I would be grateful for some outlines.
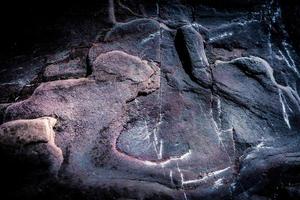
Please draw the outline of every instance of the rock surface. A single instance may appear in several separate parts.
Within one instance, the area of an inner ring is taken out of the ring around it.
[[[299,199],[299,134],[300,127],[299,58],[290,41],[284,26],[279,5],[276,1],[229,1],[224,5],[218,1],[130,1],[110,1],[102,5],[107,11],[101,11],[107,21],[90,45],[59,49],[54,53],[40,56],[40,64],[30,68],[34,61],[29,60],[22,64],[27,67],[0,71],[1,74],[13,74],[0,82],[0,86],[6,89],[0,99],[0,134],[1,154],[8,160],[2,171],[19,171],[15,163],[26,167],[16,177],[29,173],[19,184],[7,190],[8,199],[186,199]],[[10,180],[11,173],[4,182]],[[14,76],[16,69],[19,74]]]
[[[46,165],[46,170],[50,173],[56,175],[63,161],[62,150],[56,146],[55,141],[55,134],[53,130],[57,120],[54,118],[48,117],[39,118],[28,120],[18,120],[12,121],[5,123],[0,126],[0,138],[1,150],[7,153],[15,159],[22,159],[29,165],[42,168]]]
[[[84,77],[86,74],[86,70],[82,65],[80,59],[74,59],[76,60],[72,60],[66,63],[56,64],[52,64],[46,67],[45,71],[43,76],[44,76],[46,80],[64,79],[71,78],[75,78]]]

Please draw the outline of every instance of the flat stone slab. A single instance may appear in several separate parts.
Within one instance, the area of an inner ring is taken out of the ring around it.
[[[61,79],[76,78],[85,77],[87,73],[87,71],[85,66],[80,58],[76,58],[78,59],[71,60],[65,63],[52,64],[47,66],[44,71],[43,76],[46,80],[56,80]]]

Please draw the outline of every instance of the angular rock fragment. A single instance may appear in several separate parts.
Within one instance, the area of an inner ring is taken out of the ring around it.
[[[45,165],[47,170],[51,173],[57,173],[62,163],[63,159],[62,153],[61,149],[57,147],[54,140],[55,138],[55,134],[53,128],[56,123],[57,119],[50,117],[43,117],[35,119],[27,120],[18,120],[12,121],[5,123],[0,126],[0,141],[2,152],[10,154],[17,160],[26,160],[23,162],[29,163],[29,165],[36,166],[37,168]]]
[[[91,72],[87,65],[86,60],[88,49],[85,47],[73,47],[75,48],[68,49],[52,55],[47,56],[46,63],[47,64],[48,64],[45,68],[43,72],[43,77],[42,77],[44,81],[51,81],[61,79],[80,78],[84,77]]]
[[[61,79],[74,78],[78,78],[83,77],[86,75],[87,71],[84,64],[82,62],[80,58],[78,58],[69,61],[65,63],[60,63],[48,65],[45,69],[43,76],[47,81]]]

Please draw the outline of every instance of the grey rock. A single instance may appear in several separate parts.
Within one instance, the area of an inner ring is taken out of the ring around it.
[[[0,103],[6,103],[13,102],[18,99],[23,88],[29,85],[37,78],[39,73],[41,72],[44,65],[44,60],[41,56],[36,58],[31,58],[24,61],[24,58],[19,58],[14,59],[14,62],[10,62],[2,64],[2,70],[0,70],[0,77],[1,75],[0,84]]]
[[[160,27],[158,22],[154,20],[150,19],[137,19],[124,23],[120,23],[115,25],[106,35],[104,39],[104,43],[98,43],[93,45],[89,52],[89,59],[91,63],[96,59],[98,55],[102,53],[106,53],[110,51],[117,50],[122,51],[128,54],[139,57],[146,60],[152,61],[159,62],[160,58],[159,49],[159,45],[160,37],[159,39],[160,31]]]
[[[85,66],[80,58],[76,58],[76,59],[63,63],[52,64],[47,66],[44,71],[43,75],[44,79],[48,81],[51,80],[63,79],[72,78],[76,78],[85,77],[85,76],[87,73],[86,67]]]
[[[211,81],[209,64],[206,55],[204,47],[204,41],[201,35],[190,25],[187,25],[182,27],[177,31],[176,40],[177,47],[177,51],[184,67],[186,71],[190,75],[192,79],[195,79],[205,86],[211,85]]]

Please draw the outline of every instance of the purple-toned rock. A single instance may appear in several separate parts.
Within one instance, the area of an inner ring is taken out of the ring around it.
[[[130,55],[126,53],[119,51],[111,51],[111,52],[100,54],[92,64],[92,71],[93,69],[92,77],[99,81],[125,81],[134,84],[142,85],[142,87],[146,90],[145,93],[148,93],[155,90],[159,88],[159,81],[160,83],[159,74],[159,69],[155,63],[142,60],[138,57]]]

